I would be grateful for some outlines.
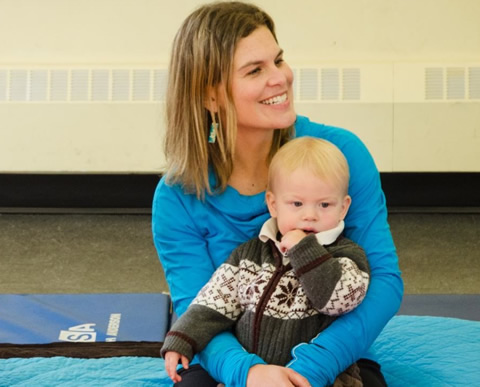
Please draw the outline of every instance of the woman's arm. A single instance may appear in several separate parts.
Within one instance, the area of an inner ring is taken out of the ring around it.
[[[364,300],[355,310],[338,318],[331,325],[309,344],[298,345],[292,352],[293,360],[287,365],[304,376],[315,386],[322,386],[333,383],[336,376],[354,362],[365,355],[370,346],[399,308],[403,293],[403,284],[400,274],[397,255],[388,224],[385,198],[381,188],[379,175],[372,158],[366,148],[355,135],[340,131],[340,135],[333,134],[328,139],[337,144],[345,155],[349,163],[351,176],[349,193],[352,198],[352,204],[346,219],[345,235],[363,247],[368,257],[371,273],[369,289]]]
[[[153,204],[152,223],[152,228],[155,246],[159,255],[170,291],[176,313],[182,315],[201,288],[206,284],[214,272],[215,268],[207,249],[206,230],[199,229],[195,224],[195,220],[192,216],[195,197],[191,195],[185,195],[179,187],[166,185],[162,179],[156,191]],[[212,339],[204,351],[200,352],[199,357],[201,364],[216,380],[221,381],[228,385],[245,385],[248,371],[252,365],[265,363],[257,356],[247,353],[232,333],[224,332]]]

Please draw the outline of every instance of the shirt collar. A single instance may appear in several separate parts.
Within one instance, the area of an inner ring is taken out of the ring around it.
[[[278,228],[277,223],[275,218],[269,218],[263,225],[260,231],[259,235],[259,239],[263,242],[267,242],[269,239],[273,241],[280,250],[279,245],[279,241],[277,240]],[[335,228],[317,233],[316,236],[318,243],[322,245],[328,245],[333,243],[340,236],[344,229],[345,225],[343,219]]]

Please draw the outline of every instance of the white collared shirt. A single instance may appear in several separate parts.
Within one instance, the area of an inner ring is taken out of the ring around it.
[[[287,252],[282,252],[280,245],[280,241],[277,240],[278,228],[277,222],[275,218],[269,218],[263,225],[261,229],[259,234],[259,238],[262,242],[266,242],[270,239],[274,242],[278,250],[282,253],[283,257],[283,264],[287,264],[289,262],[289,258],[287,256]],[[317,240],[319,244],[324,245],[328,245],[333,243],[340,235],[343,231],[345,226],[342,219],[336,227],[325,231],[320,232],[315,234]]]

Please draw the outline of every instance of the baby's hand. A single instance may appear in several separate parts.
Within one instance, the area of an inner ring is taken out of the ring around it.
[[[280,247],[282,251],[282,252],[286,252],[292,248],[304,238],[308,235],[303,231],[298,229],[293,230],[289,231],[282,237],[280,244]]]
[[[176,369],[180,359],[182,365],[184,369],[188,369],[189,365],[189,361],[187,357],[184,356],[179,353],[173,351],[169,351],[164,354],[165,362],[165,368],[168,375],[174,383],[178,383],[182,380],[181,376],[177,374]]]

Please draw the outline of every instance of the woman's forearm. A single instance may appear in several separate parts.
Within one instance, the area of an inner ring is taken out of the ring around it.
[[[218,335],[213,339],[210,342],[204,350],[197,355],[201,366],[205,368],[214,379],[225,384],[227,386],[235,386],[241,387],[246,386],[248,372],[251,367],[257,364],[266,364],[258,355],[248,353],[241,345],[233,334],[229,332],[225,332]]]
[[[315,386],[321,386],[332,384],[337,375],[364,355],[368,349],[387,323],[396,313],[400,305],[403,292],[403,283],[399,275],[388,274],[382,274],[373,276],[367,296],[361,305],[353,311],[335,320],[332,325],[309,343],[296,346],[292,352],[293,359],[288,366],[307,378]]]

